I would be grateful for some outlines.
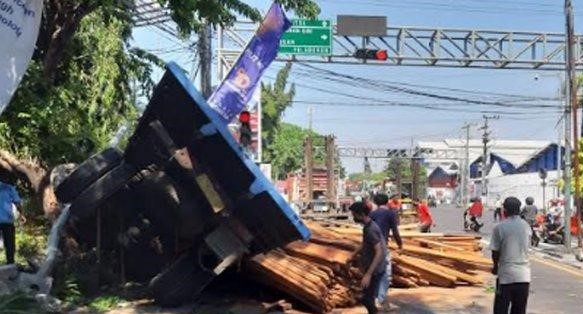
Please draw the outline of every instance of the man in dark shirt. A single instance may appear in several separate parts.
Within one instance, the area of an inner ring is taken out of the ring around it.
[[[363,294],[361,302],[366,308],[369,314],[377,314],[378,310],[375,304],[375,299],[378,293],[380,282],[383,277],[386,270],[386,264],[385,257],[387,254],[387,248],[385,240],[381,231],[377,224],[369,217],[370,209],[364,202],[357,202],[351,205],[349,209],[354,217],[354,221],[363,225],[363,237],[361,246],[355,255],[360,254],[360,264],[364,272],[364,275],[361,282],[361,286],[363,290]]]
[[[373,201],[377,205],[377,209],[371,212],[369,216],[379,227],[387,244],[391,233],[399,248],[402,249],[402,241],[399,232],[398,227],[397,212],[389,209],[387,206],[388,200],[388,196],[383,193],[379,193],[374,196]],[[387,266],[386,268],[385,275],[381,280],[377,297],[378,302],[386,308],[388,307],[388,302],[385,303],[388,290],[389,289],[392,275],[392,268],[390,252],[387,248],[386,261]]]

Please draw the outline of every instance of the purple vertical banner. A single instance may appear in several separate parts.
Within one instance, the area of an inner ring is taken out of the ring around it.
[[[208,100],[209,105],[223,118],[225,123],[228,123],[240,113],[251,98],[264,72],[276,57],[279,47],[279,42],[284,32],[291,27],[291,23],[287,18],[280,4],[273,3],[257,31],[228,74]]]

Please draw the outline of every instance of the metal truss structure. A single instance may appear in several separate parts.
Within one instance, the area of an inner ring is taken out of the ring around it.
[[[389,159],[393,158],[416,159],[432,159],[455,160],[459,160],[461,157],[458,150],[452,149],[427,149],[423,148],[405,149],[385,149],[373,148],[351,147],[338,147],[337,151],[338,157],[367,158],[372,158]]]
[[[392,26],[387,28],[387,35],[382,37],[358,37],[338,36],[335,31],[333,55],[324,57],[292,55],[278,57],[279,61],[294,61],[316,63],[365,64],[377,65],[422,66],[502,69],[516,69],[565,70],[565,35],[561,33],[541,32],[483,30],[408,27]],[[219,30],[218,40],[219,74],[229,68],[253,34],[256,26],[250,22],[238,22],[232,28]],[[361,48],[372,49],[385,49],[389,56],[386,61],[364,60],[354,58],[356,50]],[[583,66],[582,57],[582,35],[576,37],[576,52],[579,66]]]

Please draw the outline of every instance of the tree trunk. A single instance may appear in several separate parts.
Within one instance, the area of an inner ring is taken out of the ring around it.
[[[50,171],[42,166],[37,162],[29,160],[21,160],[6,150],[0,149],[0,168],[10,174],[25,182],[34,195],[34,197],[42,206],[43,213],[50,218],[56,217],[58,213],[58,203],[53,188],[50,183]]]
[[[66,0],[58,0],[56,1],[49,1],[50,10],[52,11],[53,15],[45,15],[45,19],[51,19],[51,21],[45,21],[46,28],[49,32],[46,36],[50,36],[43,59],[43,74],[46,80],[52,84],[56,77],[57,69],[63,58],[63,52],[75,34],[83,18],[88,14],[94,11],[98,6],[94,0],[92,4],[85,0],[79,4],[73,4]]]

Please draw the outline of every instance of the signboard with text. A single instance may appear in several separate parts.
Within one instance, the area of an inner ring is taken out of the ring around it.
[[[296,55],[305,55],[328,56],[332,54],[332,41],[333,39],[332,24],[330,20],[320,20],[294,19],[292,22],[292,27],[284,33],[280,41],[279,54]]]

